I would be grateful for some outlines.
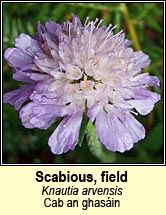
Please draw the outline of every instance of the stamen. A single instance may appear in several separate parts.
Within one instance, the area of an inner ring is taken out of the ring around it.
[[[110,29],[112,26],[112,24],[108,24],[110,25],[106,28],[105,33],[107,33]]]
[[[113,35],[109,38],[110,35],[117,26],[116,25],[112,28],[111,28],[109,32],[104,41],[103,45],[105,45],[106,41],[108,42],[109,40],[119,36],[123,31],[124,30],[122,30],[116,34]]]
[[[98,21],[99,19],[97,17],[94,22],[94,26]]]
[[[112,29],[114,29],[114,26],[111,30],[110,27],[113,25],[111,24],[107,27],[109,28],[109,32],[108,33],[107,28],[105,32],[107,33],[107,35],[104,41],[103,46],[104,46],[107,40],[112,33]]]
[[[85,33],[87,29],[91,24],[91,22],[88,22],[84,29],[84,31]]]
[[[70,39],[71,37],[71,24],[69,22],[68,28],[69,34]]]
[[[85,20],[84,26],[86,26],[88,21],[89,21],[89,17],[86,17],[86,22]]]
[[[96,27],[97,30],[103,21],[103,19],[101,19]]]

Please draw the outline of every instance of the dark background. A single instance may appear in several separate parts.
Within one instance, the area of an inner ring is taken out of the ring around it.
[[[3,3],[3,51],[9,47],[13,47],[15,39],[21,32],[34,35],[36,31],[36,23],[40,20],[43,25],[48,20],[53,20],[61,23],[71,18],[71,13],[76,13],[84,23],[86,17],[89,16],[92,21],[97,17],[104,19],[103,25],[107,25],[110,23],[117,26],[115,33],[122,29],[126,32],[126,37],[132,40],[132,47],[136,50],[140,49],[144,52],[149,55],[152,61],[150,65],[145,71],[153,75],[158,76],[161,82],[161,88],[151,89],[161,94],[161,99],[163,96],[163,5],[162,3]],[[15,111],[11,105],[3,105],[3,163],[26,163],[39,163],[43,164],[54,163],[131,163],[135,164],[140,163],[155,163],[159,164],[163,163],[163,100],[156,104],[153,112],[147,116],[137,116],[138,120],[146,127],[147,134],[145,139],[134,145],[133,149],[122,154],[118,153],[109,152],[102,148],[102,153],[97,151],[94,147],[89,147],[85,138],[82,147],[77,146],[75,150],[63,155],[56,156],[51,153],[47,143],[49,137],[55,128],[54,125],[46,131],[37,129],[26,129],[22,126],[18,115],[18,111]],[[12,71],[3,59],[3,93],[16,89],[20,86],[20,82],[17,82],[12,79]]]

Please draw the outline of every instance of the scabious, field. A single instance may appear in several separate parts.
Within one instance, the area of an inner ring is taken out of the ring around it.
[[[163,100],[162,102],[163,92],[163,3],[3,3],[3,50],[9,47],[13,47],[15,38],[21,33],[25,33],[34,35],[36,31],[36,25],[39,20],[43,24],[47,21],[53,20],[59,23],[63,22],[71,18],[71,13],[77,14],[83,23],[88,15],[92,21],[97,17],[104,20],[102,24],[107,26],[111,23],[118,26],[114,31],[115,33],[123,29],[126,34],[126,38],[131,40],[134,50],[141,50],[149,56],[151,60],[150,66],[144,70],[152,75],[157,76],[160,80],[160,88],[154,88],[150,90],[158,92],[161,96],[161,100],[155,106],[153,112],[146,116],[137,116],[138,120],[143,124],[146,129],[146,138],[135,145],[130,151],[123,153],[118,153],[107,151],[104,147],[100,145],[93,132],[84,139],[81,147],[77,146],[76,149],[65,154],[55,156],[51,153],[47,144],[48,138],[55,128],[56,124],[44,131],[37,129],[26,129],[22,126],[17,112],[9,105],[3,105],[3,163],[130,163],[134,164],[141,163],[163,163]],[[12,71],[4,59],[3,64],[3,93],[18,88],[20,84],[12,79]]]

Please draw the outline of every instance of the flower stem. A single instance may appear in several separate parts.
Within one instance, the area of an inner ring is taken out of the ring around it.
[[[127,8],[126,3],[120,3],[121,5],[121,10],[123,14],[128,28],[131,36],[131,38],[133,42],[134,47],[137,51],[140,50],[141,50],[141,46],[140,46],[136,32],[133,24],[130,18],[129,17],[129,13]],[[146,126],[148,129],[149,131],[151,127],[152,127],[154,119],[154,115],[153,112],[149,114],[147,118],[146,125]],[[146,69],[145,72],[147,72]]]
[[[133,42],[133,44],[135,48],[138,52],[139,49],[140,51],[141,49],[138,39],[134,26],[130,18],[129,17],[129,13],[127,8],[126,3],[120,3],[121,7],[121,10],[123,14],[128,28],[131,36],[131,38]]]

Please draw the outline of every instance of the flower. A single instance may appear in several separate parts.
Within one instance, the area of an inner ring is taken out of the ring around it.
[[[15,48],[8,48],[5,52],[5,58],[9,65],[13,70],[13,77],[15,80],[28,83],[18,89],[4,94],[3,101],[12,105],[16,110],[20,109],[19,116],[24,127],[32,128],[46,129],[61,118],[61,121],[49,139],[48,143],[53,153],[58,154],[65,153],[70,150],[73,150],[78,142],[83,115],[86,114],[90,121],[94,123],[99,139],[104,146],[109,150],[123,152],[132,148],[134,144],[145,137],[145,130],[142,124],[136,120],[133,114],[138,114],[145,115],[152,111],[154,104],[160,100],[160,95],[147,89],[148,86],[152,86],[159,87],[159,79],[146,73],[141,73],[141,69],[147,67],[150,63],[149,57],[141,51],[136,52],[129,46],[131,42],[125,38],[125,34],[122,30],[116,34],[112,33],[114,28],[111,24],[107,27],[101,26],[102,20],[89,21],[88,17],[83,25],[77,16],[73,15],[71,20],[58,25],[55,21],[46,22],[45,27],[39,22],[37,26],[37,32],[36,36],[31,36],[22,33],[15,41]],[[23,105],[28,98],[30,103]]]

